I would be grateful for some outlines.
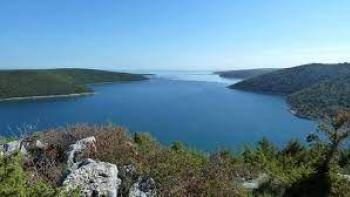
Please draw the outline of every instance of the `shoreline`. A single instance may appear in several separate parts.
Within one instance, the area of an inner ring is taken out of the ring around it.
[[[97,93],[93,92],[74,93],[69,94],[53,95],[34,96],[13,97],[5,98],[0,98],[0,102],[12,101],[31,100],[37,100],[44,99],[57,98],[76,97],[93,95]],[[113,81],[99,82],[88,84],[86,84],[86,86],[97,85],[102,84],[100,85],[112,83],[127,82],[131,82],[136,81],[134,82],[140,81],[149,80],[149,78],[145,78],[145,79],[138,80],[122,81]]]
[[[315,121],[315,120],[316,119],[311,116],[304,115],[299,113],[296,109],[293,109],[289,107],[288,108],[289,113],[290,113],[296,117],[299,118],[308,120]]]
[[[16,97],[4,98],[0,99],[0,102],[11,101],[31,100],[49,99],[52,98],[59,98],[74,97],[87,96],[97,94],[93,92],[86,92],[84,93],[74,93],[70,94],[54,95],[36,96],[32,96]]]

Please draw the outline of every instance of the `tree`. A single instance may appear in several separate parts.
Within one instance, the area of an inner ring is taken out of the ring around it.
[[[339,157],[341,149],[341,145],[345,143],[350,137],[350,112],[340,112],[334,116],[326,119],[324,124],[321,125],[319,129],[319,134],[314,134],[309,138],[310,142],[314,142],[312,148],[316,149],[319,153],[319,158],[315,165],[315,172],[308,177],[302,180],[295,183],[289,188],[286,191],[286,196],[318,196],[320,197],[325,196],[325,197],[330,195],[332,188],[332,183],[331,179],[332,167],[337,165],[339,162]]]

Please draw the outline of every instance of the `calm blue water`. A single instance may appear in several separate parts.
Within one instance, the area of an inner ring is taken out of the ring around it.
[[[82,97],[39,100],[33,100],[0,103],[0,128],[1,134],[8,134],[19,133],[18,129],[28,128],[33,129],[39,129],[63,126],[80,122],[97,123],[103,123],[110,122],[127,127],[132,131],[147,131],[164,143],[169,143],[175,140],[180,140],[193,147],[205,150],[211,150],[222,147],[231,147],[236,148],[247,143],[253,143],[263,136],[267,137],[275,143],[282,144],[291,138],[304,138],[306,134],[313,130],[314,126],[313,122],[295,117],[288,112],[285,102],[281,97],[271,96],[251,93],[227,89],[228,82],[213,75],[197,75],[192,78],[188,76],[174,80],[168,80],[163,77],[152,79],[147,81],[124,83],[102,84],[92,86],[97,95]]]

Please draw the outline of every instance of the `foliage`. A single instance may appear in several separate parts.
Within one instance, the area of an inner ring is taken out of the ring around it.
[[[219,71],[214,73],[219,74],[220,77],[226,78],[241,79],[245,79],[254,77],[268,73],[273,72],[278,70],[279,69],[271,68],[262,68],[258,69],[245,69],[239,70],[223,71]]]
[[[350,110],[350,80],[349,76],[344,78],[336,78],[338,79],[324,81],[310,87],[297,92],[289,96],[288,97],[288,102],[293,110],[295,110],[299,114],[310,117],[318,118],[322,115],[334,115],[339,111],[346,110]]]
[[[32,196],[54,196],[57,194],[55,189],[54,189],[48,184],[41,180],[31,180],[26,172],[22,169],[22,159],[21,154],[17,153],[8,157],[0,156],[0,196],[17,196],[21,197]]]
[[[307,147],[301,144],[296,140],[291,140],[286,146],[281,149],[277,149],[265,139],[261,140],[255,149],[246,149],[242,154],[244,161],[254,167],[258,168],[260,172],[265,172],[270,179],[253,192],[257,195],[288,196],[347,196],[349,189],[348,190],[349,181],[340,173],[344,173],[341,168],[347,165],[350,158],[347,154],[348,150],[343,150],[341,145],[345,143],[349,139],[350,133],[350,112],[340,113],[326,121],[321,125],[319,131],[309,137],[309,144]]]
[[[282,69],[242,81],[231,86],[231,88],[254,91],[263,92],[274,93],[278,94],[287,95],[311,86],[325,80],[329,80],[334,79],[341,77],[345,77],[350,75],[350,63],[344,63],[342,64],[311,64],[294,67],[290,68]]]
[[[248,79],[232,85],[229,88],[259,92],[278,94],[288,96],[288,102],[293,110],[300,116],[316,118],[319,118],[324,115],[334,115],[339,110],[350,110],[350,63],[343,63],[341,64],[311,64],[278,70],[274,72],[269,73]]]
[[[22,97],[31,96],[63,95],[67,94],[92,92],[89,88],[85,84],[107,82],[125,81],[142,80],[146,78],[142,75],[112,72],[88,69],[60,69],[38,70],[30,69],[32,70],[4,70],[0,71],[0,98]]]
[[[128,190],[132,184],[136,181],[139,176],[150,176],[156,181],[158,193],[162,196],[241,196],[246,193],[233,181],[236,175],[243,171],[242,163],[238,160],[229,152],[222,151],[209,156],[200,152],[188,148],[179,142],[175,142],[170,146],[165,146],[157,142],[153,137],[148,134],[142,133],[136,133],[130,136],[124,128],[109,126],[99,126],[78,125],[67,128],[49,131],[41,134],[40,139],[49,146],[44,152],[39,152],[36,158],[47,158],[38,163],[48,163],[46,170],[35,170],[39,176],[53,184],[60,185],[56,181],[57,177],[62,176],[64,171],[63,161],[64,163],[65,151],[69,145],[82,138],[90,136],[96,136],[96,146],[97,152],[93,151],[85,151],[86,156],[95,159],[117,164],[122,182],[120,191],[122,196],[128,195]],[[53,169],[61,169],[62,174],[57,174],[56,178],[47,176],[52,173]],[[127,175],[131,171],[125,171],[125,166],[134,169],[131,174]],[[27,166],[27,169],[38,169],[36,166]]]

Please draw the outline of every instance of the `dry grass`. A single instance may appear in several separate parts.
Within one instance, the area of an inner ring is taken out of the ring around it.
[[[140,176],[149,176],[155,179],[157,186],[157,191],[160,196],[239,196],[245,194],[234,182],[235,176],[243,170],[239,164],[230,153],[224,151],[210,156],[204,154],[196,151],[190,150],[178,143],[175,144],[171,147],[167,147],[160,144],[148,134],[136,134],[131,137],[126,129],[121,128],[108,125],[104,126],[92,126],[81,124],[59,129],[54,129],[32,135],[35,139],[39,139],[46,145],[46,149],[31,149],[32,155],[26,163],[26,169],[31,171],[37,176],[48,181],[54,185],[59,185],[65,169],[66,153],[70,145],[83,138],[92,136],[96,136],[96,153],[93,149],[85,151],[85,156],[95,159],[116,164],[120,172],[120,177],[123,181],[120,193],[123,197],[128,194],[128,189],[135,180]],[[126,167],[131,167],[133,171],[125,171]]]

